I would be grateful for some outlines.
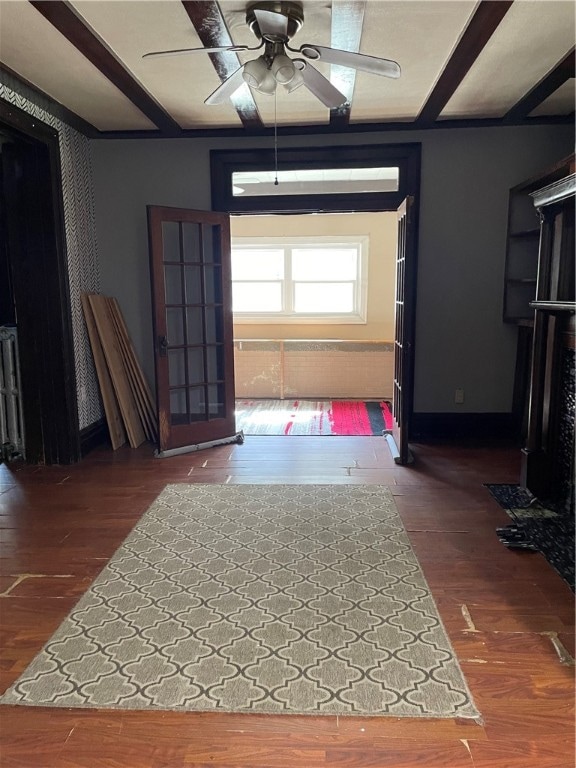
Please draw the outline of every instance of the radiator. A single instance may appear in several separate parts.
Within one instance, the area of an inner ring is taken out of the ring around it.
[[[7,459],[17,455],[24,455],[24,435],[18,352],[17,329],[12,327],[0,326],[0,450],[2,458]]]

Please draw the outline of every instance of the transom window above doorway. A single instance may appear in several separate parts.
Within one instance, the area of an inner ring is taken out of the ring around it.
[[[305,168],[275,171],[271,170],[239,171],[232,172],[232,191],[234,198],[240,195],[249,196],[292,195],[322,195],[326,194],[398,192],[400,167],[352,167],[350,168]]]
[[[340,145],[327,138],[324,146],[288,146],[272,147],[263,139],[262,146],[245,149],[214,150],[210,151],[212,196],[212,209],[234,214],[311,213],[395,211],[408,195],[416,196],[419,184],[420,147],[418,143],[394,144],[366,144]],[[282,144],[293,139],[279,137]],[[279,183],[275,185],[276,171]]]
[[[366,323],[367,266],[368,260],[368,236],[306,238],[234,238],[232,242],[232,283],[234,320],[241,322],[290,323]]]

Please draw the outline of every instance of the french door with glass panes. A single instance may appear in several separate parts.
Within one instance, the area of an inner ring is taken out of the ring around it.
[[[153,206],[149,206],[148,211],[155,347],[156,378],[160,452],[221,440],[235,435],[233,341],[230,260],[230,231],[228,214]]]
[[[411,398],[413,387],[413,352],[414,324],[413,309],[415,299],[414,295],[416,250],[415,226],[412,214],[414,199],[408,196],[397,210],[397,240],[395,294],[395,332],[394,345],[395,351],[393,393],[393,423],[392,436],[395,447],[393,452],[395,462],[399,464],[407,464],[413,461],[408,442],[410,425],[409,420],[412,409]]]

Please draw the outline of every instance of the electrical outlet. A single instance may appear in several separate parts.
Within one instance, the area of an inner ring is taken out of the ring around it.
[[[455,404],[463,404],[464,402],[464,389],[462,388],[456,388],[455,391],[454,400]]]

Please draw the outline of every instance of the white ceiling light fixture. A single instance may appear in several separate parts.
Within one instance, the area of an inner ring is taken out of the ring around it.
[[[294,63],[286,54],[281,53],[275,56],[272,61],[270,68],[270,70],[276,81],[281,84],[286,85],[290,83],[295,76],[296,70]]]
[[[242,71],[242,77],[247,84],[258,91],[267,94],[272,94],[276,89],[276,80],[270,69],[269,65],[263,55],[255,59],[247,62]]]
[[[400,78],[401,68],[396,61],[313,44],[304,44],[298,48],[291,47],[288,43],[305,22],[302,2],[278,0],[263,0],[248,5],[246,13],[246,22],[260,42],[257,46],[234,45],[217,47],[170,50],[146,53],[143,58],[148,58],[201,52],[254,51],[264,48],[264,52],[256,59],[248,61],[220,85],[205,101],[208,106],[227,102],[244,82],[261,93],[274,94],[279,83],[290,93],[302,84],[327,107],[333,109],[346,104],[346,97],[310,62],[317,61],[347,67],[390,78]],[[290,58],[289,53],[299,54],[298,58]]]
[[[269,57],[262,55],[256,59],[247,62],[242,69],[242,77],[249,86],[262,93],[273,94],[278,84],[289,86],[298,75],[297,83],[302,85],[303,79],[293,60],[283,53]]]
[[[290,82],[284,85],[284,88],[290,93],[292,92],[304,84],[304,79],[302,73],[302,71],[306,65],[304,61],[300,59],[293,60],[295,71],[294,76]]]

